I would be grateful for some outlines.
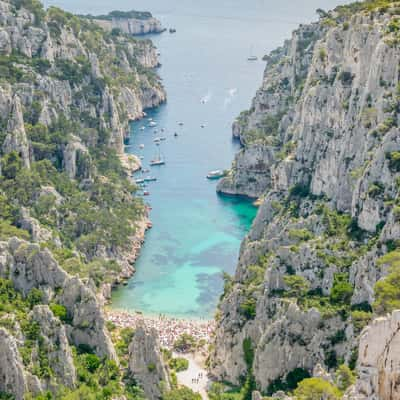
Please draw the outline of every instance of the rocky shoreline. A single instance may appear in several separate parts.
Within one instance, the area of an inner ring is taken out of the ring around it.
[[[112,290],[119,285],[123,284],[134,275],[135,271],[134,263],[140,254],[141,249],[144,242],[146,232],[152,225],[148,215],[148,210],[147,208],[142,219],[137,224],[135,236],[127,239],[131,244],[130,249],[125,252],[120,254],[117,261],[124,266],[123,267],[120,273],[116,277],[112,283],[103,283],[100,288],[99,295],[99,300],[104,304],[110,303],[111,299]]]

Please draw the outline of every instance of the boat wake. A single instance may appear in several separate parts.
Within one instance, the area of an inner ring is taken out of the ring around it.
[[[228,90],[228,95],[225,97],[224,102],[224,108],[226,109],[232,102],[237,93],[237,88],[232,88]]]
[[[204,96],[201,98],[201,103],[204,104],[208,103],[211,99],[212,98],[212,94],[209,90],[208,93]]]

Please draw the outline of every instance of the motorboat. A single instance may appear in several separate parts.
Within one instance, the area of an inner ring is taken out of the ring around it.
[[[225,174],[223,170],[214,170],[209,172],[206,177],[211,180],[219,179],[225,176]]]
[[[150,182],[157,181],[157,178],[153,176],[147,176],[149,177],[145,177],[144,180],[146,182]]]

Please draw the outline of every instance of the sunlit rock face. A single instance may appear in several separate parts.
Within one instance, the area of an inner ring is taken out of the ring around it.
[[[388,251],[390,243],[398,239],[399,222],[392,209],[398,197],[398,180],[400,168],[393,160],[400,148],[397,112],[400,52],[388,27],[394,17],[389,10],[361,11],[345,17],[333,11],[316,23],[301,26],[285,44],[266,57],[267,63],[261,88],[257,91],[251,109],[241,114],[233,126],[233,134],[243,145],[226,177],[219,182],[218,189],[222,193],[259,197],[261,205],[251,230],[242,244],[236,272],[220,304],[212,369],[218,378],[238,384],[249,368],[244,361],[243,340],[250,338],[254,351],[252,370],[259,389],[266,391],[270,384],[297,368],[311,371],[318,362],[325,368],[335,370],[335,359],[349,362],[358,344],[359,334],[349,316],[326,312],[326,307],[319,308],[306,305],[307,295],[299,293],[289,295],[293,277],[299,278],[313,294],[307,297],[329,302],[338,277],[343,276],[349,286],[348,306],[369,308],[374,302],[374,284],[388,273],[387,268],[376,260]],[[343,228],[332,227],[331,222],[342,218]],[[390,383],[382,383],[379,390],[388,390]],[[381,376],[382,382],[388,382],[386,376]],[[343,247],[337,245],[342,239]]]

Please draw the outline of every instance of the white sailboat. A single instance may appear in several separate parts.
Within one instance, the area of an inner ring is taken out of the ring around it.
[[[157,155],[155,156],[153,160],[150,161],[150,166],[158,166],[166,164],[164,159],[161,155],[160,149]]]
[[[258,59],[258,57],[254,55],[253,51],[253,47],[251,47],[251,49],[249,57],[246,59],[249,61],[257,61]]]

